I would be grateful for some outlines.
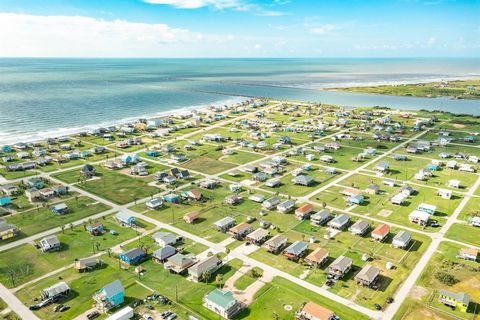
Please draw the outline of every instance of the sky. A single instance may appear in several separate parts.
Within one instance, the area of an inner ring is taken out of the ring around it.
[[[206,57],[210,58],[221,57],[480,57],[480,0],[275,0],[0,0],[0,57]]]

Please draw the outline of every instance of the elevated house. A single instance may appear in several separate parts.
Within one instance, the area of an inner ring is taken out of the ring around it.
[[[163,247],[164,247],[168,245],[175,245],[177,241],[177,237],[173,233],[167,232],[157,232],[152,235],[152,239],[159,245]]]
[[[279,203],[280,205],[281,200],[277,197],[272,197],[262,202],[262,207],[266,209],[271,210],[275,208]]]
[[[215,222],[214,225],[215,229],[221,232],[223,232],[225,233],[236,224],[236,222],[234,218],[230,217],[225,217]]]
[[[468,221],[470,225],[476,227],[480,227],[480,216],[472,216],[474,217],[470,217]]]
[[[231,291],[222,291],[218,289],[215,289],[203,297],[204,306],[208,309],[216,313],[222,317],[226,319],[230,319],[239,313],[242,309],[242,304],[235,299]]]
[[[439,296],[438,300],[445,305],[451,307],[455,309],[457,309],[462,312],[467,312],[470,302],[470,298],[468,294],[461,292],[457,293],[445,290],[440,290],[439,292]]]
[[[193,223],[200,217],[201,213],[200,211],[193,211],[189,213],[188,213],[183,216],[184,221],[187,223],[191,224]]]
[[[206,274],[212,275],[216,271],[222,266],[222,261],[215,255],[207,258],[195,264],[188,269],[188,273],[192,280],[197,282],[204,279],[203,278]]]
[[[479,250],[472,248],[464,248],[460,249],[458,257],[465,260],[472,261],[477,261]]]
[[[161,208],[163,204],[163,200],[159,198],[154,198],[149,200],[144,204],[148,207],[147,208],[154,210]]]
[[[64,203],[58,203],[60,204],[56,204],[51,207],[52,212],[56,214],[57,215],[63,215],[69,212],[69,207]]]
[[[280,234],[277,234],[263,244],[263,246],[268,252],[275,253],[279,252],[287,243],[288,239],[284,236]]]
[[[74,268],[80,272],[83,272],[92,270],[97,267],[100,263],[100,261],[95,257],[86,257],[88,258],[83,258],[79,259],[74,262]]]
[[[104,232],[104,227],[102,223],[100,222],[95,222],[91,224],[86,226],[86,231],[92,235],[99,236],[97,235],[102,235]]]
[[[105,286],[93,295],[93,299],[95,300],[95,307],[101,312],[106,312],[111,309],[120,306],[124,301],[124,289],[120,281],[121,280],[115,280]]]
[[[146,256],[145,252],[139,248],[134,248],[122,253],[119,255],[119,259],[123,262],[128,265],[133,265],[137,264],[143,260]]]
[[[12,238],[18,235],[19,231],[17,227],[15,225],[7,223],[5,220],[0,220],[0,240],[4,240]]]
[[[416,210],[415,210],[411,212],[408,217],[410,222],[418,224],[422,226],[423,226],[427,225],[430,218],[430,214],[424,211]]]
[[[269,231],[262,228],[259,228],[250,233],[246,236],[246,240],[251,242],[257,245],[261,245],[267,239],[269,235]]]
[[[299,241],[295,241],[283,251],[282,255],[286,257],[290,260],[296,261],[303,256],[306,252],[308,248],[308,244],[304,242]]]
[[[243,222],[239,224],[230,228],[228,232],[232,237],[238,240],[240,240],[242,239],[252,231],[252,228],[250,224],[245,222]]]
[[[372,265],[368,264],[367,263],[355,277],[355,281],[359,284],[370,287],[376,283],[380,275],[380,269]]]
[[[314,179],[311,177],[307,175],[298,175],[291,180],[291,182],[295,184],[295,185],[308,186],[312,185],[314,183]]]
[[[310,216],[313,210],[313,206],[314,205],[306,203],[308,204],[304,204],[295,210],[295,215],[297,219],[301,220],[308,219]]]
[[[310,216],[311,223],[315,225],[321,225],[329,221],[332,217],[332,216],[329,209],[323,209]]]
[[[175,247],[168,245],[165,246],[156,250],[152,253],[152,260],[158,263],[164,263],[169,258],[177,253],[177,251]]]
[[[380,224],[372,231],[371,236],[374,240],[382,242],[385,241],[389,234],[390,230],[390,229],[389,225],[385,224]]]
[[[52,235],[44,238],[40,240],[39,245],[42,252],[48,252],[57,251],[61,249],[61,244],[59,240],[56,235]]]
[[[407,248],[412,240],[412,236],[410,232],[402,230],[403,231],[399,231],[395,236],[392,241],[392,246],[395,248],[400,248],[404,249]]]
[[[120,225],[125,226],[130,226],[134,225],[136,220],[135,217],[128,213],[122,212],[118,212],[115,216],[116,219]]]
[[[333,261],[327,269],[328,276],[334,279],[340,279],[344,277],[351,269],[353,265],[353,260],[349,258],[342,255],[342,256],[337,257],[334,262]]]
[[[280,213],[287,213],[293,210],[295,206],[295,201],[291,200],[285,200],[277,205],[276,208]]]
[[[344,230],[348,225],[350,221],[350,217],[349,216],[344,214],[339,214],[341,215],[338,215],[330,221],[328,222],[328,226],[331,228],[339,230]]]
[[[320,267],[327,261],[329,254],[329,252],[325,249],[321,248],[317,248],[305,257],[305,262],[311,266],[316,267]]]
[[[295,320],[333,320],[338,319],[333,311],[330,310],[317,304],[312,302],[307,302],[295,315]]]
[[[49,300],[53,302],[57,302],[62,300],[68,297],[69,296],[71,291],[69,287],[64,281],[57,283],[41,291],[41,299],[44,300]]]
[[[195,263],[195,262],[191,257],[184,255],[180,253],[170,256],[167,260],[164,265],[164,268],[178,274],[182,273]]]
[[[363,220],[359,220],[353,224],[349,229],[349,230],[353,235],[357,235],[362,236],[366,234],[370,228],[370,224],[367,222]]]

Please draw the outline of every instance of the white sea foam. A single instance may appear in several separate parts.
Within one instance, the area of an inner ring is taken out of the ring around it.
[[[41,141],[50,138],[65,136],[102,127],[114,126],[131,123],[141,118],[149,119],[176,114],[187,112],[193,110],[203,110],[211,106],[220,106],[238,103],[250,99],[245,97],[231,97],[227,99],[223,99],[213,103],[188,106],[189,107],[172,107],[171,109],[151,114],[142,114],[135,116],[109,121],[103,121],[99,123],[91,124],[87,124],[82,126],[57,128],[49,130],[42,130],[35,133],[13,134],[0,131],[0,144],[11,144],[19,142],[32,142]]]

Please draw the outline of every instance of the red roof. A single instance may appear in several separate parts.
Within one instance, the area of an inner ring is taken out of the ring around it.
[[[390,227],[386,224],[380,224],[372,231],[372,235],[383,236],[387,235],[389,233],[390,229]]]
[[[303,205],[297,209],[296,210],[295,212],[298,213],[307,213],[309,212],[313,209],[313,205],[309,204],[305,204]]]

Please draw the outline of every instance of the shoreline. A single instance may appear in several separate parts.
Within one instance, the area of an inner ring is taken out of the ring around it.
[[[83,131],[86,131],[102,127],[115,126],[130,124],[141,118],[149,120],[161,117],[170,116],[179,113],[184,113],[193,110],[206,111],[210,106],[236,104],[251,99],[250,97],[238,96],[240,97],[231,97],[228,99],[220,100],[214,103],[188,106],[179,108],[172,107],[172,109],[158,112],[154,114],[143,114],[136,116],[109,121],[105,121],[94,124],[89,124],[72,128],[59,128],[45,131],[45,130],[38,131],[33,138],[32,134],[26,133],[21,136],[12,137],[11,139],[5,139],[0,131],[0,145],[7,145],[21,142],[26,143],[32,143],[42,141],[48,138],[56,138],[64,136],[69,136],[77,134]],[[5,134],[5,136],[9,136],[9,134]]]

